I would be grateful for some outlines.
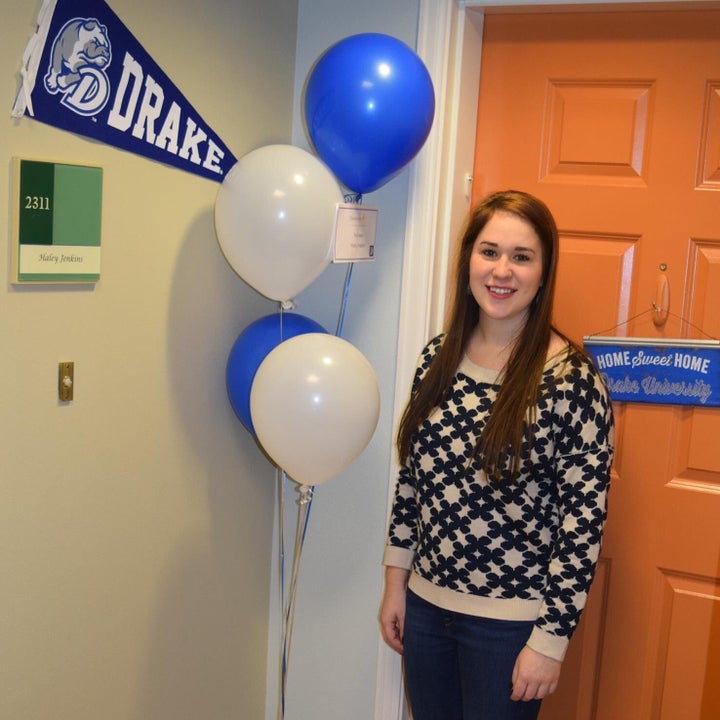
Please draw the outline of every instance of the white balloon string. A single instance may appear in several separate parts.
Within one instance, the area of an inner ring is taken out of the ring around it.
[[[280,602],[281,614],[281,656],[280,661],[281,681],[281,690],[280,717],[284,719],[285,711],[286,669],[285,640],[287,634],[286,613],[286,605],[285,548],[284,534],[285,530],[285,495],[284,491],[287,477],[285,471],[278,468],[279,487],[278,491],[279,511],[278,523],[279,527],[279,548],[280,552],[279,565]],[[279,302],[278,312],[279,316],[279,342],[283,341],[284,337],[283,324],[285,306],[283,302]]]
[[[285,619],[285,588],[286,584],[285,573],[285,545],[284,536],[285,514],[284,509],[285,505],[284,494],[284,490],[286,479],[286,473],[278,468],[276,474],[278,485],[278,507],[279,581],[280,602],[281,620],[281,629],[282,637],[281,641],[280,668],[281,697],[279,717],[280,719],[284,718],[285,710],[285,672],[286,674],[284,651],[284,639],[286,634]]]
[[[295,604],[302,551],[306,535],[314,491],[314,487],[300,486],[300,497],[298,501],[298,516],[290,582],[286,605],[284,610],[283,625],[282,654],[281,705],[281,718],[284,718],[288,675],[294,620]]]

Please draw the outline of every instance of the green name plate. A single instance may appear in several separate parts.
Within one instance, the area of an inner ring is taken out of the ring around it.
[[[14,173],[15,235],[13,250],[15,275],[14,282],[73,283],[97,282],[100,276],[101,224],[102,198],[102,168],[98,167],[29,160],[14,158]]]

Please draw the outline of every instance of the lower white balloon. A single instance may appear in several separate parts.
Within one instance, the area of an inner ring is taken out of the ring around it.
[[[281,301],[292,299],[319,276],[330,262],[336,203],[342,202],[343,198],[339,184],[327,167],[311,153],[291,145],[268,145],[250,152],[238,160],[225,177],[218,192],[215,205],[215,227],[218,240],[227,261],[239,276],[266,297]]]
[[[298,484],[312,486],[326,482],[350,465],[363,451],[372,438],[379,418],[380,394],[375,372],[363,354],[347,341],[332,335],[307,332],[282,342],[267,355],[256,372],[250,394],[250,411],[257,438],[271,459]]]

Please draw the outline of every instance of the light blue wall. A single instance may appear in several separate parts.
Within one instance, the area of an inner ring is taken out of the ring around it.
[[[369,263],[355,263],[343,335],[367,357],[377,374],[381,392],[381,417],[375,436],[361,457],[342,474],[316,489],[301,565],[285,717],[289,720],[368,720],[373,717],[378,643],[377,615],[382,576],[380,563],[385,531],[388,484],[392,445],[393,403],[403,248],[408,195],[408,173],[407,169],[380,190],[363,196],[365,204],[379,207],[376,261]],[[347,36],[363,32],[384,32],[415,48],[418,16],[418,0],[299,0],[293,144],[310,149],[302,121],[302,90],[312,65],[328,47]],[[298,297],[298,311],[319,321],[331,332],[335,329],[342,298],[346,265],[330,266],[319,279]],[[274,674],[270,668],[268,720],[276,718],[273,693]],[[278,652],[271,634],[270,655]],[[277,607],[270,618],[278,625]]]

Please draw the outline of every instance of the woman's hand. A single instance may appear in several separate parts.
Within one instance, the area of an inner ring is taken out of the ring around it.
[[[560,676],[561,662],[541,654],[526,645],[519,654],[514,667],[512,678],[512,688],[511,701],[526,701],[544,698],[556,690]]]
[[[406,588],[409,571],[400,568],[388,566],[385,570],[385,584],[379,616],[382,636],[387,645],[401,655],[404,649],[403,643],[406,599]]]

